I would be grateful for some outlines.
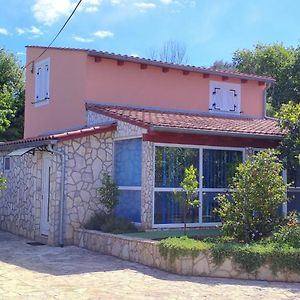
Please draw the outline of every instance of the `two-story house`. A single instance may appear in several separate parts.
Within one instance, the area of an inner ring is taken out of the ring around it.
[[[185,167],[192,165],[198,168],[200,207],[189,211],[188,226],[195,227],[217,225],[220,220],[214,212],[216,205],[215,196],[225,191],[234,166],[255,151],[270,147],[276,147],[282,137],[276,120],[266,117],[266,90],[274,80],[266,77],[167,63],[91,50],[59,48],[50,48],[41,57],[44,47],[28,46],[27,53],[25,123],[24,139],[0,145],[4,174],[7,178],[7,190],[2,191],[0,203],[0,227],[33,239],[46,238],[49,244],[69,244],[73,242],[74,230],[83,225],[99,207],[96,191],[101,185],[101,179],[104,173],[111,174],[119,187],[120,195],[116,214],[127,217],[145,229],[154,229],[183,226],[183,215],[178,203],[173,198],[173,190],[179,190]]]

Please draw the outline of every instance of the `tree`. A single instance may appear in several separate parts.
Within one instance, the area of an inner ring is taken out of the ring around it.
[[[176,64],[186,64],[187,62],[186,45],[183,43],[174,40],[170,40],[165,42],[164,42],[161,48],[157,50],[158,49],[151,49],[149,54],[150,58],[151,59],[155,60],[159,60],[163,62],[166,62]]]
[[[230,193],[216,196],[220,206],[215,210],[220,216],[223,221],[222,228],[226,234],[247,243],[252,241],[261,239],[262,237],[270,235],[280,220],[278,209],[283,203],[287,202],[286,191],[287,187],[281,175],[284,166],[278,158],[278,153],[274,150],[265,150],[251,157],[246,161],[238,166],[230,188]]]
[[[118,188],[116,184],[108,174],[104,174],[103,176],[102,185],[97,191],[100,203],[103,205],[106,210],[107,214],[112,214],[112,213],[114,209],[118,204],[118,197],[119,193]]]
[[[279,125],[284,133],[284,137],[280,145],[280,150],[285,162],[285,166],[289,171],[293,172],[298,167],[299,169],[300,161],[300,103],[296,104],[290,101],[286,104],[283,104],[280,110],[276,115],[279,120]]]
[[[0,141],[10,140],[15,139],[21,138],[23,134],[24,97],[24,75],[16,56],[10,53],[3,49],[1,49],[0,52]]]
[[[198,189],[197,170],[192,164],[190,167],[185,169],[185,176],[180,185],[183,190],[183,194],[182,192],[173,191],[175,201],[178,201],[183,211],[184,235],[185,234],[186,236],[186,221],[187,213],[190,208],[199,207],[200,203],[198,199]]]
[[[271,86],[268,90],[267,96],[269,112],[273,115],[275,111],[279,109],[282,103],[286,103],[290,100],[299,103],[300,99],[300,48],[286,47],[281,43],[267,44],[258,43],[253,49],[240,49],[234,52],[232,62],[216,61],[212,67],[217,66],[227,70],[235,70],[241,72],[266,76],[270,76],[276,80],[276,83]]]

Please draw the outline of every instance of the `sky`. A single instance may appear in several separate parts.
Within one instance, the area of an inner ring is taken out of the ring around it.
[[[153,49],[159,49],[167,40],[175,40],[186,46],[188,64],[199,66],[209,66],[216,60],[230,61],[235,50],[244,48],[251,49],[259,42],[266,43],[282,42],[286,46],[298,46],[300,39],[300,0],[197,0],[83,0],[79,8],[53,46],[85,48],[143,57],[149,57]],[[79,0],[0,0],[2,2],[0,13],[0,48],[4,48],[16,54],[23,64],[25,60],[26,45],[36,45],[47,46],[59,30]]]

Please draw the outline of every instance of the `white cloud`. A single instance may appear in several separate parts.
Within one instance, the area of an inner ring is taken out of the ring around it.
[[[154,9],[156,6],[156,4],[151,2],[135,2],[133,5],[137,8],[142,12],[145,12],[151,9]]]
[[[38,37],[44,34],[39,28],[35,26],[32,26],[28,28],[22,28],[16,27],[16,31],[18,35],[28,34],[32,35],[33,38]]]
[[[24,56],[26,54],[23,52],[17,52],[16,54],[19,56]]]
[[[170,4],[174,2],[174,0],[161,0],[159,1],[163,4],[167,4],[166,5]]]
[[[74,7],[75,4],[76,3],[70,0],[35,0],[35,4],[32,7],[32,11],[35,19],[39,22],[49,26],[53,24],[55,22],[62,16],[68,16],[71,12]]]
[[[94,12],[97,12],[99,9],[100,5],[102,1],[103,0],[84,0],[81,5],[80,7],[79,5],[79,10],[84,10],[82,11],[90,13]]]
[[[9,34],[7,29],[0,27],[0,34],[4,35],[8,35]]]
[[[22,35],[26,33],[27,32],[23,29],[18,27],[16,27],[16,31],[18,35]]]
[[[110,38],[114,37],[114,33],[109,31],[99,30],[101,31],[97,31],[92,34],[93,36],[101,38],[101,39],[106,38]]]
[[[72,37],[75,41],[83,43],[88,43],[93,42],[94,39],[90,38],[85,38],[80,36],[74,35]]]

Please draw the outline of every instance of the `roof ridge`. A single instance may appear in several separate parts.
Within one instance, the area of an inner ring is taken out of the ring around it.
[[[276,82],[272,77],[268,76],[246,73],[228,70],[222,70],[209,67],[191,65],[187,64],[183,64],[167,62],[137,56],[133,56],[111,52],[85,48],[60,47],[49,47],[49,49],[65,50],[76,51],[82,51],[86,52],[91,56],[102,56],[105,58],[116,59],[126,59],[131,62],[138,63],[150,64],[158,66],[174,68],[175,69],[180,69],[189,71],[194,72],[208,73],[213,75],[222,76],[230,76],[239,78],[243,78],[251,80],[260,80],[266,82]],[[31,48],[48,48],[44,46],[30,45],[25,46]]]

